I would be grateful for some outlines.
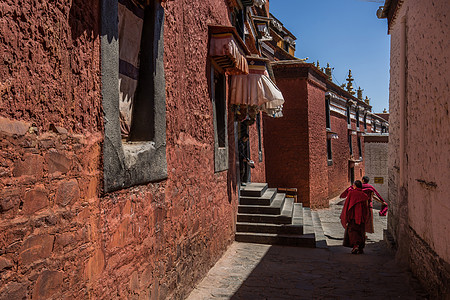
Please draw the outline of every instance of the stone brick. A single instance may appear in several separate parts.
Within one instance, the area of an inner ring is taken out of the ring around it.
[[[100,249],[96,249],[94,252],[93,256],[91,257],[86,265],[85,273],[88,279],[91,281],[98,277],[98,275],[102,273],[105,267],[105,257],[103,251]]]
[[[40,155],[34,154],[25,154],[23,160],[16,161],[14,164],[13,175],[15,177],[19,177],[25,175],[35,176],[37,178],[41,178],[43,175],[43,165],[44,161],[42,157]]]
[[[45,160],[47,164],[48,168],[48,172],[51,174],[56,172],[60,172],[63,174],[67,173],[69,171],[72,164],[72,160],[70,159],[65,155],[64,154],[54,150],[50,150],[45,156]]]
[[[78,183],[76,179],[70,179],[72,180],[64,181],[60,182],[57,189],[56,196],[56,203],[60,204],[61,206],[65,206],[74,202],[78,201],[80,197],[80,189],[78,185]]]
[[[130,218],[125,218],[121,223],[112,236],[108,248],[111,249],[115,247],[122,247],[126,245],[131,236],[131,229]]]
[[[136,292],[136,294],[139,290],[139,279],[138,272],[136,271],[134,271],[131,276],[130,281],[129,287],[132,292]]]
[[[25,194],[23,206],[23,212],[27,214],[32,214],[48,206],[48,192],[43,186],[39,186],[34,189],[29,191]]]
[[[21,121],[13,120],[8,119],[3,117],[0,117],[0,133],[2,133],[6,135],[11,136],[15,135],[22,136],[26,134],[31,125],[30,123]]]
[[[0,300],[19,300],[26,299],[27,297],[27,293],[28,285],[25,283],[13,282],[9,282],[4,288],[0,288]]]
[[[13,262],[9,259],[5,257],[1,256],[0,257],[0,274],[3,270],[12,268],[14,266]]]
[[[54,298],[54,294],[61,290],[63,283],[63,278],[64,272],[44,270],[39,276],[33,289],[32,299],[45,299]]]
[[[37,260],[46,258],[50,256],[53,248],[54,236],[47,234],[39,234],[41,235],[36,235],[28,238],[23,244],[19,252],[19,263],[22,265],[26,265],[31,263]]]
[[[56,238],[55,242],[54,251],[56,251],[60,250],[65,247],[71,243],[74,243],[75,239],[74,235],[71,233],[62,233],[64,234],[57,235]]]
[[[15,207],[17,207],[18,209],[21,200],[22,194],[21,189],[17,188],[4,188],[2,192],[1,191],[0,202],[0,212],[8,211],[9,210]]]

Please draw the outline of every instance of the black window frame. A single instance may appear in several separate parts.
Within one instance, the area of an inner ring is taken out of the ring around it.
[[[104,118],[104,141],[103,145],[104,191],[109,192],[151,182],[161,181],[167,178],[166,139],[166,94],[164,62],[164,26],[165,12],[159,0],[150,1],[153,24],[152,23],[154,59],[151,66],[153,79],[151,100],[153,104],[154,121],[152,137],[137,142],[129,143],[122,141],[119,116],[120,116],[119,103],[119,45],[118,10],[119,0],[101,0],[101,29],[100,40],[102,99]]]
[[[220,70],[211,63],[210,72],[210,91],[213,113],[214,141],[214,169],[215,173],[224,171],[229,169],[229,165],[228,160],[229,160],[228,133],[227,105],[226,103],[227,95],[226,88],[227,76]],[[220,93],[216,95],[217,87],[220,87]],[[216,77],[219,77],[218,81],[216,81]]]
[[[352,138],[352,135],[350,131],[348,134],[348,142],[350,155],[353,155]]]
[[[326,121],[326,127],[327,129],[331,129],[330,111],[330,99],[328,96],[325,100],[325,105]]]

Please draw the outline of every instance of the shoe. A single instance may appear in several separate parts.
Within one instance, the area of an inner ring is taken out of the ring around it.
[[[351,252],[351,254],[358,254],[359,250],[358,246],[354,246]]]

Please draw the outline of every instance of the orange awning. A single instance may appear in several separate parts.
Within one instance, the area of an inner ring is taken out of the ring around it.
[[[210,26],[211,36],[209,54],[216,64],[224,70],[226,74],[233,75],[248,74],[248,65],[245,56],[249,52],[245,45],[236,32],[235,27],[221,26]]]

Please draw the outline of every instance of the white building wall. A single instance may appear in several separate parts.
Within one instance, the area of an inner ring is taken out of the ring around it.
[[[369,142],[365,144],[365,175],[369,176],[370,182],[383,198],[387,201],[388,197],[388,143],[376,142]],[[375,178],[382,179],[383,183],[381,184],[375,182]]]

